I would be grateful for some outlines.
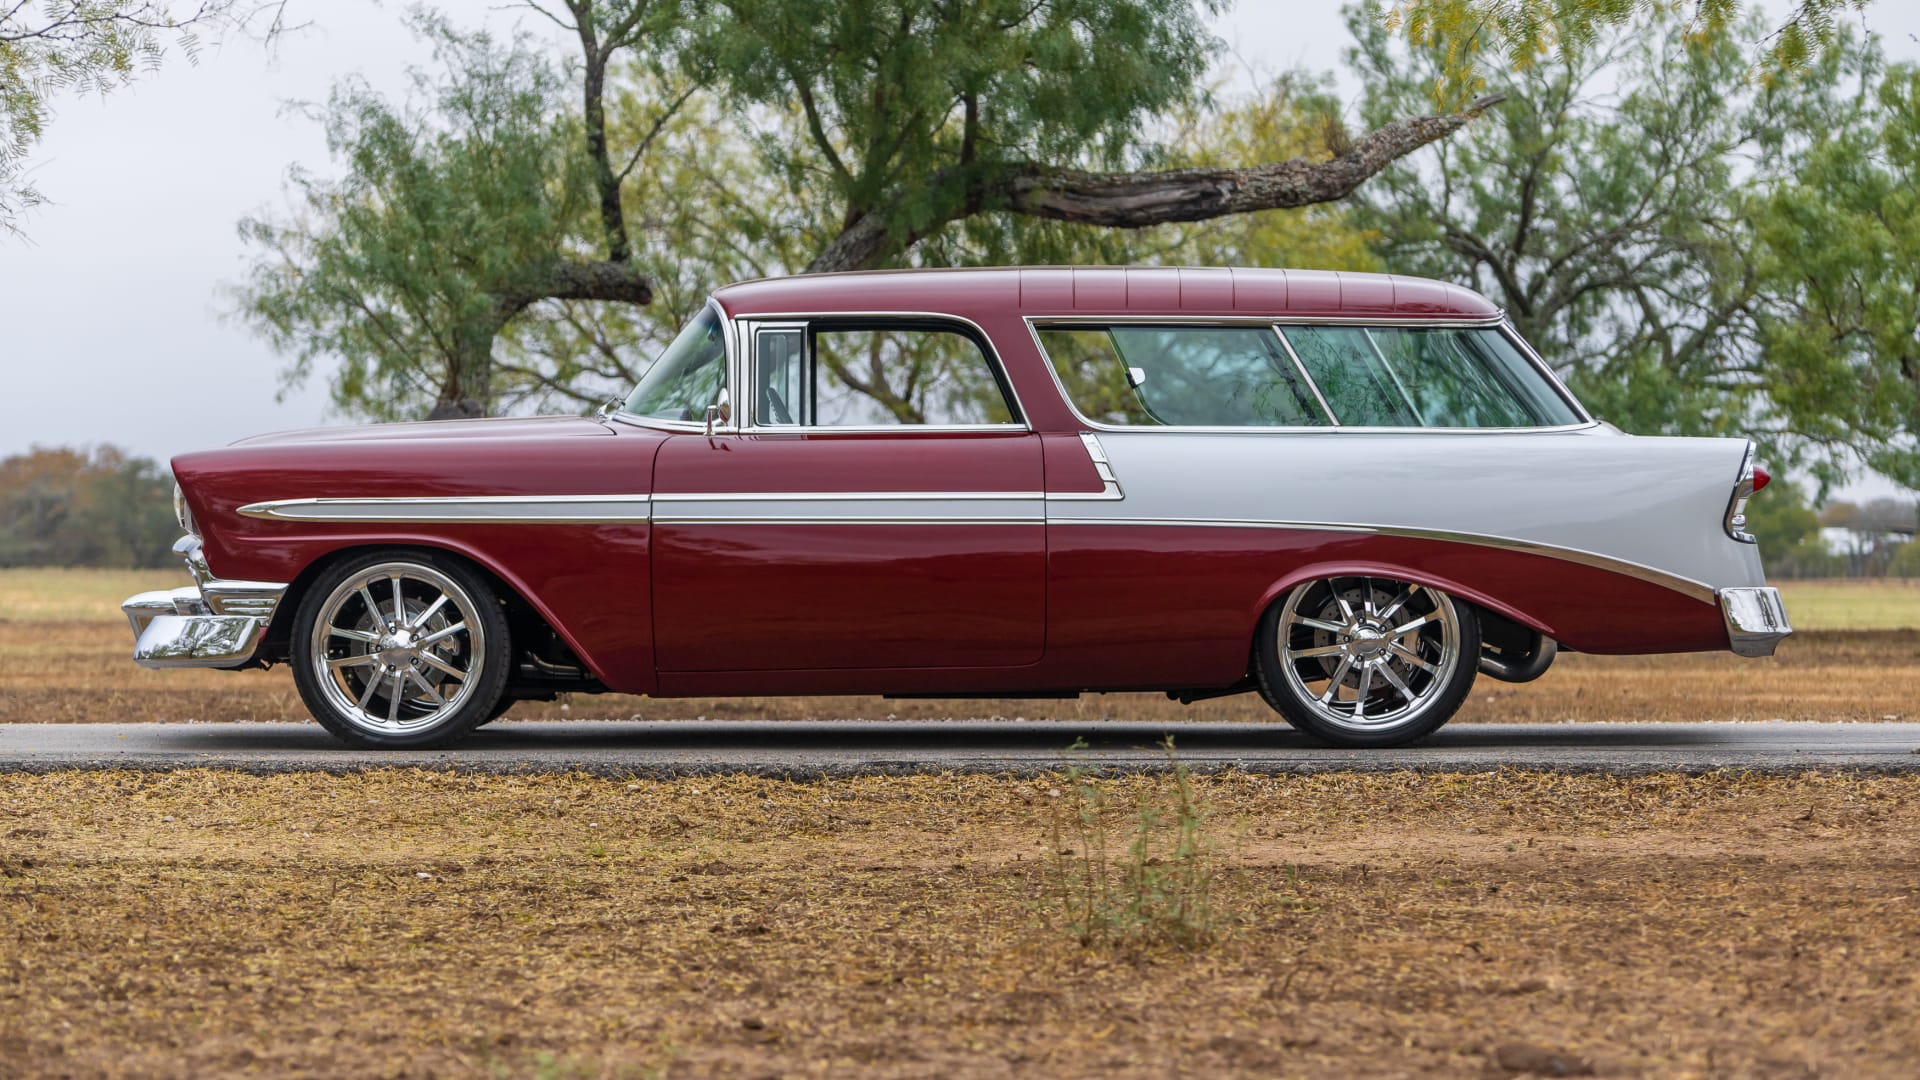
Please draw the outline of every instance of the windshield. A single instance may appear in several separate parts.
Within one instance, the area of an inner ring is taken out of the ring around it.
[[[707,307],[689,323],[654,363],[625,402],[623,412],[639,417],[677,421],[704,421],[708,405],[725,405],[727,370],[722,321],[713,307]]]

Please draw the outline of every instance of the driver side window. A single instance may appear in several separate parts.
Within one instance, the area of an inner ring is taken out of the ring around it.
[[[860,428],[1011,426],[1018,423],[999,375],[981,342],[960,327],[921,321],[833,320],[806,324],[762,324],[754,329],[753,420],[759,427]]]

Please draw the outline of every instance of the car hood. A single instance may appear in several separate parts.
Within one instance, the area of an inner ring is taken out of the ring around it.
[[[578,436],[606,436],[614,434],[607,424],[591,418],[576,416],[539,416],[414,422],[304,429],[253,436],[230,444],[238,447],[377,442],[383,441],[541,439]]]

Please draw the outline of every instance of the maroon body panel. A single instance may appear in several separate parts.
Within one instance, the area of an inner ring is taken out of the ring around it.
[[[654,458],[665,437],[655,431],[570,417],[381,426],[276,436],[174,458],[173,467],[196,519],[204,523],[204,551],[210,571],[221,578],[291,582],[329,554],[373,546],[414,545],[456,552],[487,568],[528,601],[609,688],[642,694],[654,690],[648,525],[643,522],[615,524],[367,524],[263,520],[236,513],[244,505],[265,500],[344,497],[391,498],[474,495],[649,494]]]
[[[655,604],[659,668],[668,671],[1019,666],[1039,661],[1044,644],[1046,583],[1045,527],[1038,518],[1027,524],[756,524],[677,522],[664,502],[654,527]],[[656,465],[657,495],[884,493],[1002,492],[1032,495],[1044,490],[1039,436],[1022,433],[909,433],[674,437],[663,448]]]

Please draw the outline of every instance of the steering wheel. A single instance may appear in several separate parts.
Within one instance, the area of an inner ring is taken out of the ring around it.
[[[794,421],[781,395],[770,384],[762,386],[762,403],[771,418],[775,423],[783,425],[793,425]]]

